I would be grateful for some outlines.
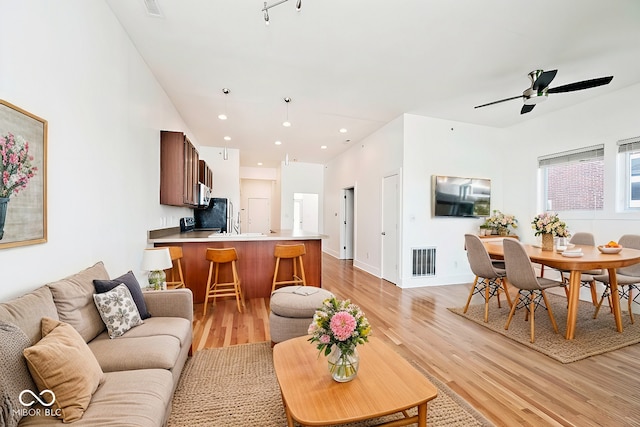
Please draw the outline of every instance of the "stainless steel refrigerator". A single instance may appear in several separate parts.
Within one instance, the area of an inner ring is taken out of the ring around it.
[[[211,198],[207,207],[203,209],[194,209],[195,229],[205,229],[214,231],[218,230],[223,233],[230,232],[229,219],[229,203],[227,198]]]

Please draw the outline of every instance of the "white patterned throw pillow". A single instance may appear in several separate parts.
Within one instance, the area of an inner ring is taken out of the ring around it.
[[[124,283],[107,292],[93,295],[94,300],[101,317],[107,328],[110,338],[116,338],[121,336],[129,330],[134,327],[144,323],[134,302],[130,292]]]

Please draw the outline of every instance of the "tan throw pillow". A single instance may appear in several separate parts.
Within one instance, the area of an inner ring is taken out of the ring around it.
[[[76,421],[82,417],[90,402],[93,394],[104,380],[104,374],[95,357],[81,336],[71,325],[49,318],[42,318],[42,332],[43,338],[33,346],[27,348],[23,351],[29,369],[39,391],[48,390],[54,391],[55,399],[54,408],[60,409],[61,417],[65,423]]]

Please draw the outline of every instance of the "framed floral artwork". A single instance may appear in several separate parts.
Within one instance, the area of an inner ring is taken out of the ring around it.
[[[47,176],[46,172],[47,158],[47,121],[3,100],[0,100],[0,249],[47,242]]]

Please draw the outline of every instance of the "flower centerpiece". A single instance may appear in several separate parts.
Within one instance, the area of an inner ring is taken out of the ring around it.
[[[339,382],[346,382],[356,377],[359,364],[359,359],[356,348],[357,345],[366,343],[371,332],[371,327],[361,308],[347,300],[341,301],[333,297],[325,300],[321,307],[317,309],[308,330],[311,337],[309,341],[317,344],[317,349],[326,356],[328,356],[329,370],[335,380]]]
[[[565,222],[560,219],[557,213],[552,213],[544,212],[546,213],[539,214],[532,220],[532,227],[535,231],[535,236],[542,235],[542,250],[549,251],[553,250],[553,237],[569,237],[570,234]]]
[[[514,215],[505,214],[498,210],[494,210],[492,215],[486,220],[484,225],[497,230],[498,234],[503,235],[508,235],[510,231],[509,227],[513,228],[517,228],[517,220]]]
[[[11,132],[5,135],[0,137],[0,240],[3,236],[7,205],[12,194],[17,194],[22,190],[26,188],[29,181],[35,174],[37,168],[32,164],[33,156],[29,155],[29,144],[22,136],[14,136]]]

